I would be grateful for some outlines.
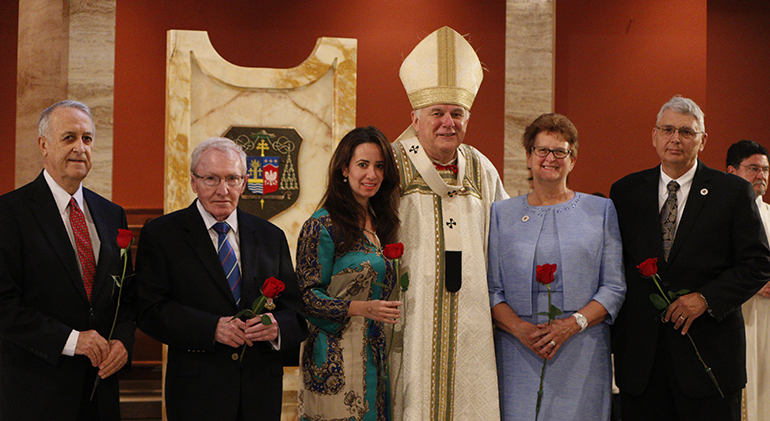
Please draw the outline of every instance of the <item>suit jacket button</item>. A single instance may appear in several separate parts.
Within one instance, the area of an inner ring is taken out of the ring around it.
[[[233,361],[237,361],[239,358],[239,357],[238,353],[233,353],[231,357]]]

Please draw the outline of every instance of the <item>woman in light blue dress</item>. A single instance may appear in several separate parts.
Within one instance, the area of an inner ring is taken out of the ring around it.
[[[615,209],[610,200],[572,191],[567,186],[567,177],[577,160],[577,130],[566,117],[558,114],[543,114],[525,130],[523,141],[532,175],[533,191],[529,194],[494,203],[491,212],[488,279],[492,314],[496,326],[495,339],[502,419],[534,421],[543,360],[547,361],[539,420],[610,420],[611,384],[610,325],[621,307],[626,289],[623,272],[621,241]],[[548,316],[537,313],[548,312],[547,287],[536,282],[536,266],[555,263],[557,267],[551,288],[552,303],[565,313],[548,325]]]
[[[399,223],[397,212],[399,177],[389,143],[378,129],[371,127],[353,129],[342,139],[333,156],[329,171],[329,185],[319,208],[305,223],[298,239],[296,274],[303,295],[304,311],[310,324],[308,337],[302,347],[300,366],[301,376],[299,391],[299,419],[305,421],[339,420],[384,421],[391,417],[384,327],[396,322],[400,315],[400,302],[387,300],[396,282],[394,263],[383,255],[383,245],[395,242]]]

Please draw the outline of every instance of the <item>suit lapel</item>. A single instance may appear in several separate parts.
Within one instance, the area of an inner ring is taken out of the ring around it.
[[[241,290],[242,295],[241,306],[246,308],[250,307],[255,299],[260,295],[258,283],[256,278],[258,270],[256,258],[244,258],[244,256],[257,256],[257,250],[264,250],[261,244],[258,246],[259,239],[254,226],[246,222],[238,209],[238,217],[241,259],[239,261],[242,275]]]
[[[658,187],[660,175],[660,168],[656,167],[645,174],[637,192],[640,201],[639,216],[638,221],[642,235],[646,238],[645,244],[651,245],[647,258],[652,257],[658,257],[658,262],[664,262],[662,236],[658,198]]]
[[[235,306],[235,302],[223,269],[204,223],[197,208],[196,200],[187,209],[184,215],[183,229],[186,230],[185,240],[195,253],[211,276],[210,278],[222,291]]]
[[[688,196],[682,218],[677,228],[676,234],[669,257],[669,264],[674,261],[677,253],[681,248],[689,233],[692,229],[707,199],[712,178],[703,172],[704,165],[699,161]]]
[[[278,273],[277,268],[273,269],[277,263],[276,259],[279,254],[275,248],[279,243],[277,241],[271,245],[266,233],[260,232],[253,218],[244,218],[241,210],[237,210],[239,218],[241,260],[242,280],[242,301],[248,308],[256,298],[261,295],[261,288],[268,274]]]
[[[113,281],[109,273],[111,266],[111,257],[116,246],[117,226],[113,236],[112,229],[109,225],[103,208],[99,207],[94,197],[95,193],[83,188],[84,199],[87,204],[89,212],[96,228],[100,243],[100,248],[98,262],[94,279],[94,289],[92,297],[92,301],[101,295],[103,290],[108,289],[111,297]]]
[[[42,173],[33,183],[32,194],[28,198],[31,205],[30,210],[40,226],[40,230],[49,242],[69,275],[70,280],[78,291],[84,302],[88,304],[88,300],[77,260],[77,256],[51,192]]]

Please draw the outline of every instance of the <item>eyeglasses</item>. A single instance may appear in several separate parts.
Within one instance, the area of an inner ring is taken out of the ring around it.
[[[678,131],[680,138],[687,140],[691,140],[695,138],[696,135],[704,133],[705,132],[700,132],[688,127],[682,127],[678,128],[670,125],[666,125],[662,126],[655,126],[660,131],[663,138],[668,139],[672,137]]]
[[[571,154],[571,150],[559,148],[555,149],[550,149],[546,147],[540,146],[536,146],[532,148],[532,150],[536,156],[544,158],[548,156],[552,152],[556,159],[563,159]]]
[[[243,182],[244,176],[229,175],[223,178],[215,175],[201,176],[197,174],[193,173],[193,177],[194,176],[199,179],[202,179],[204,184],[209,187],[218,187],[223,179],[225,182],[229,187],[237,187]]]
[[[749,172],[755,175],[757,175],[761,172],[766,176],[770,175],[770,167],[761,167],[754,165],[748,165],[740,164],[741,167],[743,167],[747,168]]]

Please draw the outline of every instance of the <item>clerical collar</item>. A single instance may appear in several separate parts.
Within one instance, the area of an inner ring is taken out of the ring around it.
[[[440,171],[445,170],[451,171],[452,173],[457,174],[458,170],[457,164],[457,156],[455,158],[446,163],[441,163],[440,161],[429,158],[433,164],[436,169]]]

